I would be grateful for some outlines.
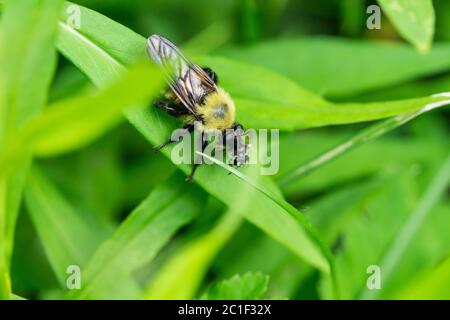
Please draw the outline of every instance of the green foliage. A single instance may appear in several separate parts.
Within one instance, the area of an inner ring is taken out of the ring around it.
[[[219,251],[230,239],[234,234],[241,223],[241,217],[235,212],[225,213],[225,217],[210,231],[206,234],[179,249],[164,265],[158,272],[152,280],[146,291],[145,299],[193,299],[206,273],[209,266]],[[189,274],[188,278],[185,274]]]
[[[392,22],[396,27],[398,31],[404,38],[415,46],[420,51],[426,51],[430,49],[434,33],[435,18],[433,4],[431,0],[378,0],[379,3]]]
[[[262,299],[267,290],[269,278],[261,273],[247,273],[241,276],[236,275],[231,278],[215,284],[202,295],[201,299],[206,300],[255,300]]]
[[[17,128],[21,126],[40,111],[46,101],[47,93],[56,64],[56,53],[54,45],[54,38],[56,34],[56,25],[61,6],[63,1],[38,1],[28,0],[9,2],[5,5],[0,27],[0,64],[2,68],[0,75],[0,144],[2,148],[6,142],[13,138]],[[1,174],[0,181],[0,246],[0,298],[9,298],[11,287],[9,276],[10,261],[13,249],[14,231],[25,177],[30,156],[26,155],[25,159],[17,163],[19,170],[6,177]]]
[[[436,299],[437,296],[439,299],[448,300],[450,295],[448,284],[450,279],[449,278],[449,259],[448,259],[427,274],[417,279],[415,286],[406,290],[399,296],[396,298],[403,299],[409,299],[413,300],[424,299]]]
[[[304,37],[273,40],[259,43],[249,48],[239,48],[223,49],[221,53],[230,58],[245,62],[258,64],[280,73],[295,81],[307,89],[332,98],[349,96],[376,89],[385,88],[417,78],[439,73],[450,69],[450,63],[449,59],[450,47],[449,43],[437,43],[428,54],[421,54],[408,46],[400,43],[392,43],[384,41],[350,40],[344,38],[320,36],[316,37]],[[291,56],[295,56],[295,64],[290,60]],[[333,59],[328,58],[332,51]],[[351,57],[351,61],[345,62]]]
[[[449,297],[449,202],[448,113],[450,76],[449,37],[450,6],[438,1],[424,0],[378,1],[383,11],[382,30],[366,30],[366,1],[291,1],[287,0],[209,1],[158,0],[147,2],[81,0],[74,3],[45,0],[0,0],[0,241],[0,299],[259,299],[278,297],[293,299],[444,299]],[[261,176],[259,164],[237,169],[203,154],[212,165],[201,165],[192,184],[184,182],[192,167],[171,162],[172,145],[157,155],[150,150],[167,139],[180,121],[149,105],[164,87],[163,74],[148,61],[145,38],[154,32],[174,40],[192,60],[217,71],[220,83],[236,101],[238,122],[251,129],[280,129],[280,171],[274,176]],[[69,265],[81,267],[81,290],[69,290],[67,283]],[[369,265],[381,268],[381,290],[368,289]],[[72,23],[80,17],[79,28]],[[359,124],[376,120],[375,124]]]
[[[152,260],[161,248],[167,243],[177,230],[195,217],[202,208],[202,191],[194,190],[184,183],[184,180],[180,174],[175,174],[173,177],[153,191],[129,216],[114,233],[111,237],[104,241],[86,266],[84,277],[87,285],[80,291],[74,293],[69,297],[80,299],[101,297],[101,293],[111,291],[115,286],[116,282],[128,277],[133,272]]]
[[[25,197],[29,213],[35,226],[56,276],[61,286],[65,286],[66,268],[70,265],[84,265],[97,247],[102,239],[102,228],[92,228],[87,223],[66,200],[38,168],[34,167],[30,173],[25,191]]]
[[[246,213],[246,217],[252,222],[296,252],[301,257],[323,270],[328,271],[328,267],[324,257],[311,242],[300,225],[288,213],[273,202],[269,197],[259,197],[253,200],[256,205],[247,208],[243,206],[242,211]],[[167,115],[160,114],[157,110],[146,111],[138,110],[127,113],[128,120],[154,145],[161,144],[175,127],[174,121],[170,121]],[[248,190],[247,185],[236,179],[224,179],[223,171],[208,167],[208,173],[201,171],[197,174],[196,179],[203,188],[226,204],[231,205],[238,201],[234,190]],[[90,60],[83,55],[78,54],[80,50],[71,43],[65,42],[67,46],[63,43],[59,48],[73,61],[99,86],[104,86],[104,81],[109,82],[108,76],[112,78],[120,67],[120,63],[111,55],[101,54],[104,63],[111,61],[108,68],[100,72],[89,68]],[[100,45],[95,43],[93,38],[85,42],[84,52],[93,51],[91,52],[101,51],[105,53],[107,49],[100,48]],[[113,48],[121,39],[114,38],[108,48]],[[191,169],[186,166],[180,166],[186,173]],[[169,147],[162,153],[169,155]],[[305,244],[302,248],[298,248],[298,243]],[[266,184],[270,185],[270,181],[264,180]],[[146,43],[142,39],[141,44]]]

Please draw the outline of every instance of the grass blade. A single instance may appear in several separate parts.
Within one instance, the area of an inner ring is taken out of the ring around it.
[[[96,95],[81,96],[58,102],[45,110],[42,114],[28,122],[17,134],[14,140],[0,155],[0,169],[6,170],[9,166],[14,165],[14,160],[22,156],[23,150],[31,150],[39,156],[56,155],[82,147],[91,142],[122,120],[124,109],[143,105],[159,92],[163,80],[160,71],[149,65],[138,65],[130,70],[122,79]]]
[[[110,227],[98,221],[88,221],[85,216],[78,214],[69,202],[61,195],[52,183],[38,167],[32,166],[25,190],[25,198],[28,210],[56,277],[63,291],[67,291],[66,281],[68,276],[66,271],[69,266],[74,265],[83,268],[98,247],[108,234]],[[116,288],[121,290],[119,295],[113,292],[105,293],[100,298],[140,298],[140,290],[138,286],[132,279],[128,278],[118,282]]]
[[[280,185],[285,186],[297,180],[303,176],[340,156],[354,148],[364,143],[375,139],[399,127],[421,115],[427,112],[450,104],[450,100],[446,100],[438,103],[430,104],[423,107],[422,109],[397,116],[375,124],[365,129],[344,143],[341,144],[322,154],[311,161],[281,176],[278,181]],[[438,94],[442,97],[450,97],[450,93]]]
[[[385,252],[380,263],[380,267],[383,273],[383,281],[386,281],[390,277],[393,270],[400,259],[401,259],[404,252],[417,233],[421,225],[426,219],[434,206],[445,192],[450,180],[450,154],[440,168],[422,197],[419,203],[395,238]],[[375,299],[379,293],[379,290],[369,290],[365,287],[360,296],[363,299]]]
[[[174,300],[183,299],[188,300],[194,298],[211,263],[219,251],[230,239],[235,233],[240,226],[242,221],[241,215],[237,212],[229,211],[224,216],[220,222],[210,231],[206,234],[186,245],[173,255],[163,266],[158,272],[150,284],[146,291],[145,298],[150,300],[157,299]],[[190,277],[185,277],[187,273]]]
[[[90,260],[83,272],[85,285],[80,291],[70,294],[68,298],[79,299],[97,299],[99,292],[107,292],[114,288],[116,282],[131,275],[132,272],[150,262],[164,245],[168,242],[178,229],[189,222],[201,211],[204,200],[204,195],[200,189],[192,187],[185,182],[181,174],[177,173],[164,184],[158,187],[131,213],[110,238],[103,243]]]
[[[26,0],[22,1],[9,1],[4,5],[0,29],[0,62],[1,68],[0,79],[0,149],[4,149],[6,141],[14,138],[15,130],[40,111],[46,100],[47,91],[53,75],[56,62],[56,52],[54,46],[57,20],[62,6],[62,1],[47,0],[41,1]],[[28,154],[26,160],[18,163],[18,170],[7,177],[0,176],[0,298],[10,298],[10,281],[9,277],[10,259],[12,254],[15,225],[20,204],[22,190],[30,157]]]

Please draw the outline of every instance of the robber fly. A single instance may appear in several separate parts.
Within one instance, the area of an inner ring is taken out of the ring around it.
[[[233,155],[232,164],[238,167],[245,165],[248,158],[246,154],[246,145],[244,141],[244,130],[243,126],[235,122],[235,116],[236,110],[235,105],[229,94],[219,87],[217,74],[208,67],[202,68],[188,60],[174,44],[164,37],[157,35],[152,35],[147,41],[147,51],[152,60],[162,68],[166,75],[169,87],[164,96],[154,102],[155,106],[163,110],[173,117],[185,117],[183,128],[186,132],[191,133],[195,130],[199,130],[202,135],[202,153],[208,144],[207,133],[218,133],[222,135],[224,144],[233,146]],[[170,139],[154,149],[158,151],[170,144],[176,142]],[[191,182],[199,164],[194,164],[191,174],[185,181]]]

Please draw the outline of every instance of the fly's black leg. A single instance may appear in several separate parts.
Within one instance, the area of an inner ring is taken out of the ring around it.
[[[191,173],[187,179],[186,177],[186,182],[191,183],[193,182],[193,179],[196,171],[200,165],[201,164],[194,164],[194,165],[192,169]],[[205,135],[203,138],[202,149],[202,154],[208,143],[208,142],[209,141],[205,140]]]
[[[167,141],[162,144],[158,146],[153,148],[154,151],[157,152],[161,151],[163,148],[173,143],[177,142],[178,141],[173,141],[170,137]],[[183,127],[183,128],[186,132],[187,133],[192,133],[194,129],[194,125],[190,124],[188,124]]]
[[[153,148],[153,149],[155,152],[159,152],[165,147],[171,144],[176,142],[177,141],[172,141],[171,138],[162,144],[158,146]]]
[[[190,175],[189,174],[189,178],[188,176],[185,181],[188,183],[192,183],[193,181],[194,176],[197,169],[200,165],[201,164],[194,164],[193,168]]]

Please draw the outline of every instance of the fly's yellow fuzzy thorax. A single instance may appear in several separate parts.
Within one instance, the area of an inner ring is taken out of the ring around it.
[[[217,91],[210,94],[204,100],[203,104],[196,106],[196,112],[202,117],[203,121],[203,129],[206,131],[211,131],[218,130],[222,131],[226,129],[230,128],[234,125],[235,121],[235,106],[233,101],[229,95],[222,89],[218,87]]]

